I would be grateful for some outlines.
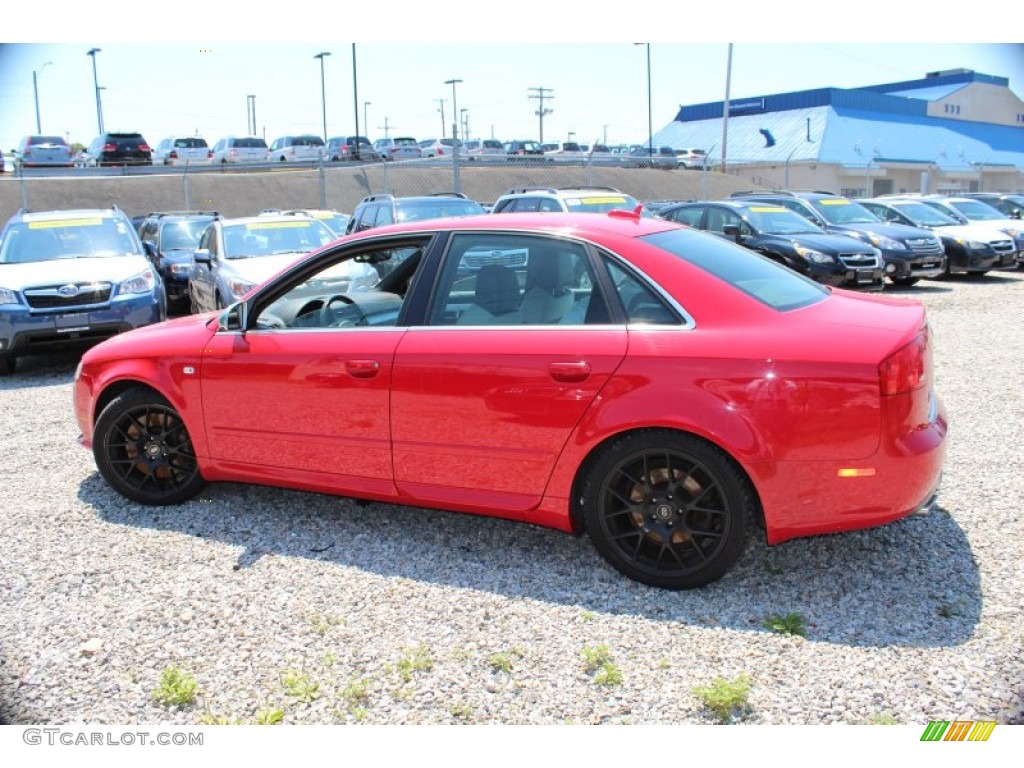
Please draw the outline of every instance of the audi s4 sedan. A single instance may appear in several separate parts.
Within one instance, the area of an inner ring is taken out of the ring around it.
[[[939,485],[948,422],[933,386],[932,340],[924,307],[915,301],[832,289],[724,239],[630,210],[602,214],[515,214],[421,221],[376,228],[342,238],[314,251],[226,308],[119,335],[86,353],[74,381],[74,405],[84,447],[91,449],[101,476],[119,494],[145,505],[178,505],[218,480],[251,483],[500,517],[588,535],[598,553],[625,576],[669,590],[698,587],[721,577],[741,554],[746,536],[759,528],[769,543],[890,523],[930,507]],[[370,289],[350,290],[345,266],[353,261],[376,269],[381,279]],[[526,253],[511,266],[498,261],[470,270],[464,262],[480,253]]]

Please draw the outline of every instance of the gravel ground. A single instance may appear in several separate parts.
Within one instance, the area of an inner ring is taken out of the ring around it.
[[[734,712],[735,721],[758,724],[871,723],[964,719],[1020,722],[1024,699],[1022,506],[1024,482],[1021,308],[1024,304],[1024,272],[1001,272],[979,278],[929,282],[898,293],[926,303],[935,330],[937,381],[951,421],[947,467],[938,512],[870,531],[795,541],[772,548],[755,539],[727,577],[700,591],[672,593],[633,584],[604,564],[587,539],[498,520],[232,484],[210,486],[201,498],[176,508],[146,508],[117,497],[98,476],[90,453],[79,447],[70,403],[74,357],[22,359],[18,374],[0,381],[0,427],[4,436],[4,494],[0,522],[0,720],[16,724],[194,724],[214,720],[252,721],[278,709],[286,723],[711,723],[717,720],[692,690],[718,677],[750,676],[747,706]],[[151,696],[167,666],[192,675],[199,693],[190,705],[162,705]],[[807,638],[777,634],[762,627],[767,617],[791,612],[806,616]]]

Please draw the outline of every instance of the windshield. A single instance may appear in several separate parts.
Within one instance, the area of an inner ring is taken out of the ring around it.
[[[213,219],[205,219],[197,220],[170,222],[164,224],[161,234],[161,250],[165,251],[172,250],[194,250],[198,244],[199,237]]]
[[[987,204],[977,201],[958,201],[950,204],[959,211],[967,218],[971,220],[1001,220],[1006,218],[1002,212]]]
[[[768,306],[780,311],[785,311],[821,302],[829,293],[827,288],[783,266],[733,243],[683,229],[676,229],[639,238],[698,267]]]
[[[407,201],[400,203],[396,215],[396,222],[404,222],[447,217],[479,215],[485,213],[482,207],[474,201],[457,198],[438,198],[437,200],[419,201]]]
[[[606,213],[612,210],[635,210],[640,203],[629,195],[620,194],[606,195],[579,197],[567,197],[563,199],[568,211],[576,213]],[[644,209],[641,212],[641,216],[650,218],[654,216]]]
[[[843,198],[822,198],[808,202],[822,215],[825,220],[832,224],[875,223],[882,221],[862,205]]]
[[[256,257],[290,253],[307,253],[333,241],[334,236],[328,228],[316,220],[295,218],[287,221],[269,221],[225,226],[223,234],[225,255],[228,259]]]
[[[916,224],[930,226],[946,226],[960,224],[953,218],[924,203],[916,202],[898,202],[891,205],[909,218]]]
[[[785,235],[802,234],[823,234],[824,231],[802,216],[786,208],[779,206],[756,206],[747,209],[742,214],[755,229],[765,234]]]
[[[11,225],[6,232],[0,251],[0,263],[24,263],[62,259],[121,256],[142,253],[141,246],[129,223],[119,218],[98,217],[92,218],[76,218],[22,222]]]

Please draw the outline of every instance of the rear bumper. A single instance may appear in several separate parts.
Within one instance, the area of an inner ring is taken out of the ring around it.
[[[942,404],[936,398],[933,416],[927,423],[906,427],[897,435],[885,437],[874,455],[860,461],[782,461],[748,468],[762,501],[768,543],[774,545],[790,539],[880,526],[931,509],[941,480],[948,424]]]

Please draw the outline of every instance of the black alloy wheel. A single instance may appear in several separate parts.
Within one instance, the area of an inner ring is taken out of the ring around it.
[[[721,577],[742,552],[747,524],[757,506],[749,482],[727,457],[716,448],[692,436],[665,430],[631,433],[612,443],[592,466],[583,494],[583,512],[586,530],[599,552],[612,566],[630,578],[652,586],[670,589],[687,589],[702,586]]]
[[[135,388],[122,393],[106,406],[97,421],[93,437],[93,452],[98,469],[107,482],[120,494],[134,501],[149,505],[164,505],[180,503],[194,496],[205,486],[187,428],[177,411],[159,394],[143,388]]]

